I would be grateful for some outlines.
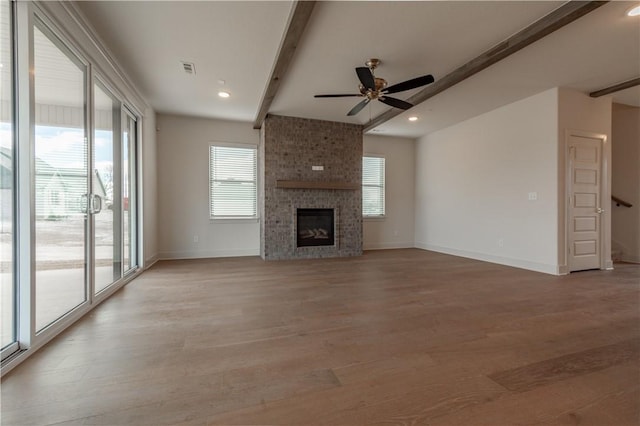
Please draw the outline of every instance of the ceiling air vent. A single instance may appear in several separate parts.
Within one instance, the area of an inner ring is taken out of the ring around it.
[[[195,74],[195,65],[192,63],[183,61],[181,63],[185,72],[188,74]]]

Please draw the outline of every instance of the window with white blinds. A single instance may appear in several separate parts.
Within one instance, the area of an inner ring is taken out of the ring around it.
[[[362,193],[363,209],[363,216],[368,217],[381,217],[385,215],[385,157],[373,157],[365,156],[363,159]]]
[[[211,145],[210,150],[210,219],[239,218],[257,218],[257,149],[252,147],[232,147]]]

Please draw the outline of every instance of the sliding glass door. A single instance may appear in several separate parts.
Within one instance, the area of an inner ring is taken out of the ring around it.
[[[35,107],[35,135],[33,183],[35,187],[35,236],[36,332],[38,332],[86,301],[88,214],[90,207],[88,138],[86,125],[87,83],[87,67],[43,24],[38,21],[34,28],[34,85]]]
[[[127,272],[137,267],[136,165],[137,123],[135,116],[123,107],[120,101],[97,78],[92,85],[92,136],[88,137],[86,112],[88,103],[87,67],[40,22],[34,27],[35,99],[35,218],[36,332],[40,331],[121,279]]]
[[[93,167],[94,173],[93,193],[95,198],[100,200],[100,210],[95,210],[94,219],[94,254],[95,276],[94,294],[99,293],[122,277],[122,214],[121,189],[122,185],[121,172],[122,168],[121,153],[121,138],[119,128],[121,109],[120,103],[102,83],[96,82],[94,86],[94,163]]]

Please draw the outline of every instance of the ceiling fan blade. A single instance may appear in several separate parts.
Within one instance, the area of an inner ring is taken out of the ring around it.
[[[422,86],[435,82],[433,75],[426,75],[412,79],[390,86],[383,90],[383,93],[391,94],[413,89]]]
[[[369,103],[370,99],[366,98],[349,111],[347,115],[350,116],[356,115],[359,112]]]
[[[361,94],[329,94],[325,95],[314,95],[315,98],[329,98],[348,97],[357,97],[364,96]]]
[[[382,102],[393,107],[401,109],[406,110],[412,107],[413,106],[411,103],[398,99],[391,97],[383,96],[385,97],[379,97],[378,99]]]
[[[375,82],[374,77],[370,69],[366,67],[357,67],[356,72],[360,81],[364,87],[368,89],[375,90]]]

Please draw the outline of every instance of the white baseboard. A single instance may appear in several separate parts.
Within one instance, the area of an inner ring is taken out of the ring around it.
[[[624,262],[635,263],[640,263],[640,253],[629,253],[633,251],[626,246],[622,244],[618,241],[612,239],[612,251],[618,251],[621,255],[619,260]]]
[[[623,252],[622,255],[622,261],[632,263],[639,263],[640,265],[640,255],[630,255]]]
[[[415,244],[412,242],[384,242],[380,243],[376,243],[368,244],[363,246],[363,250],[374,250],[395,249],[414,248]]]
[[[192,251],[184,251],[162,252],[158,254],[159,260],[167,260],[190,259],[209,258],[232,257],[259,256],[260,254],[259,249],[235,249],[230,250],[214,250]]]
[[[150,268],[151,267],[160,260],[159,255],[157,253],[152,256],[146,259],[145,260],[144,268],[145,270]]]
[[[563,273],[561,269],[560,265],[545,264],[518,259],[511,258],[464,250],[457,249],[429,244],[428,243],[416,242],[416,248],[448,254],[478,260],[524,269],[554,275],[559,275]]]

